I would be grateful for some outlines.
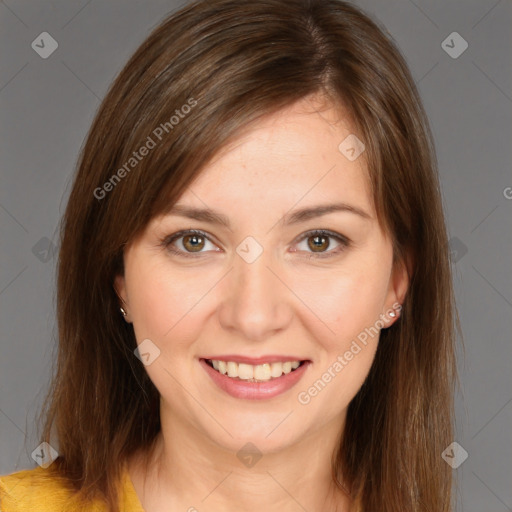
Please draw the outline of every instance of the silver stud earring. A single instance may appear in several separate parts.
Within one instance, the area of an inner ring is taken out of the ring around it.
[[[127,314],[126,310],[122,307],[120,307],[120,311],[125,318],[127,315]]]
[[[397,312],[393,311],[392,310],[389,314],[390,317],[393,318],[398,317]],[[397,309],[399,313],[402,309],[402,306],[403,305],[399,304]]]

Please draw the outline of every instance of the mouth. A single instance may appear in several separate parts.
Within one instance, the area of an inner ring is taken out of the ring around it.
[[[295,371],[302,365],[306,363],[306,360],[300,361],[300,360],[280,362],[265,363],[254,365],[229,361],[214,360],[210,359],[203,360],[212,368],[219,373],[233,379],[240,380],[253,383],[258,382],[265,382],[276,379]]]
[[[294,387],[304,375],[312,363],[310,360],[294,360],[265,362],[257,361],[261,364],[254,365],[242,362],[200,358],[199,362],[213,382],[218,388],[233,397],[240,399],[248,399],[252,400],[267,399],[280,395]]]

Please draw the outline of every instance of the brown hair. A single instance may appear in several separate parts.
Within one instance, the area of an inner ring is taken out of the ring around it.
[[[121,462],[140,448],[149,448],[160,428],[158,392],[134,352],[136,342],[132,326],[123,322],[113,284],[115,276],[123,272],[123,248],[140,234],[151,219],[175,202],[208,161],[256,120],[312,94],[321,93],[336,105],[343,105],[352,115],[359,140],[363,140],[378,219],[392,236],[395,264],[410,262],[410,284],[399,322],[382,331],[376,357],[365,383],[350,404],[343,439],[333,456],[333,479],[349,483],[355,511],[420,511],[443,512],[451,510],[452,469],[441,459],[441,453],[452,441],[453,391],[456,375],[454,347],[457,318],[453,295],[448,247],[432,137],[419,95],[405,61],[391,39],[362,11],[347,3],[335,0],[202,0],[190,4],[164,20],[142,44],[113,83],[97,113],[80,156],[77,173],[62,224],[58,279],[58,317],[59,339],[57,368],[43,408],[44,427],[41,440],[54,444],[51,434],[56,434],[60,456],[51,467],[86,498],[98,492],[115,512]]]

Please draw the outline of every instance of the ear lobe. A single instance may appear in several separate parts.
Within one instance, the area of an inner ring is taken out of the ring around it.
[[[114,280],[113,288],[116,294],[119,299],[119,310],[123,317],[126,323],[130,323],[132,322],[128,312],[128,308],[125,281],[124,276],[120,275],[117,275]]]

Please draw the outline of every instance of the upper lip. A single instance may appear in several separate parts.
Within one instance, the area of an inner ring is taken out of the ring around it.
[[[305,359],[298,357],[294,356],[280,355],[266,355],[255,358],[241,355],[235,355],[232,354],[228,355],[222,355],[205,357],[204,359],[211,360],[218,360],[228,362],[233,362],[253,365],[257,365],[265,363],[284,362],[301,361],[305,361]]]

